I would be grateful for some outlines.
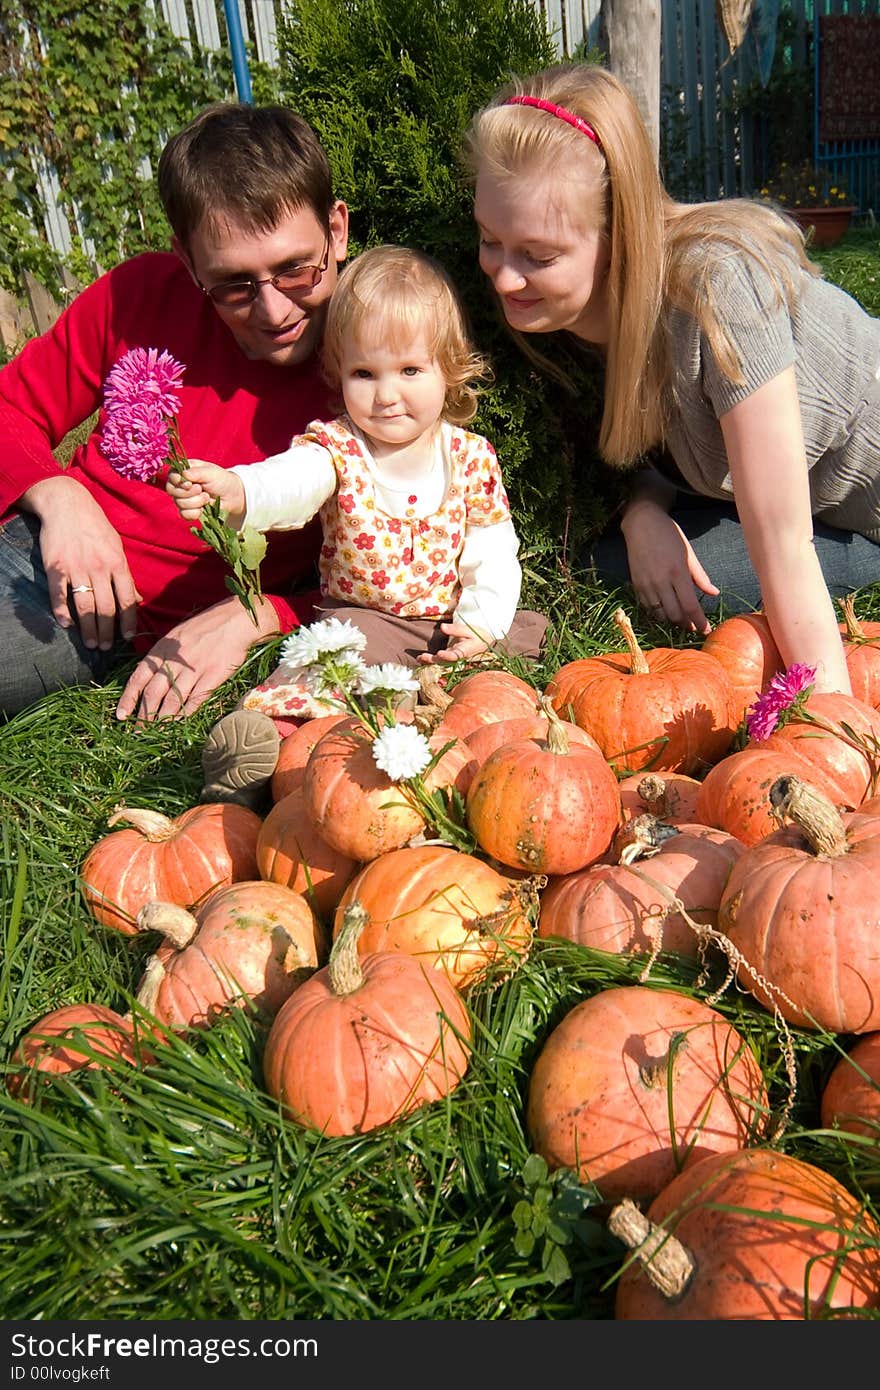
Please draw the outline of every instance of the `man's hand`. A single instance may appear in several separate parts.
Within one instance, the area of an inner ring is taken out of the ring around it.
[[[419,662],[423,664],[445,663],[450,664],[457,661],[477,659],[488,651],[491,644],[479,636],[468,625],[452,623],[440,623],[441,631],[450,639],[447,646],[435,653],[425,653],[419,656]]]
[[[157,642],[135,669],[124,688],[116,709],[117,719],[124,720],[133,715],[145,721],[170,719],[193,713],[242,663],[252,645],[279,632],[277,615],[271,603],[264,601],[256,605],[258,623],[256,627],[237,598],[231,597],[183,621]]]
[[[20,504],[39,518],[41,555],[48,582],[50,607],[58,624],[66,629],[78,622],[85,647],[110,650],[114,642],[117,619],[122,637],[130,641],[136,632],[137,606],[141,598],[134,585],[120,537],[90,493],[76,479],[59,476],[39,481],[23,494]]]
[[[682,530],[663,508],[647,501],[640,501],[627,512],[622,527],[626,543],[631,580],[639,603],[659,621],[665,620],[686,630],[704,635],[711,631],[711,625],[699,602],[697,590],[711,596],[719,592],[707,574]]]

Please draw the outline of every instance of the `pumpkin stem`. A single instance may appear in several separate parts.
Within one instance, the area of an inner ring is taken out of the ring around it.
[[[137,991],[136,1000],[147,1013],[154,1013],[156,1000],[158,992],[166,973],[164,965],[157,955],[153,955],[148,958],[145,967],[145,971]]]
[[[539,699],[539,707],[548,720],[547,748],[551,753],[564,755],[570,753],[570,744],[568,735],[558,715],[551,702],[546,696],[542,695]]]
[[[659,1057],[651,1058],[639,1067],[639,1079],[644,1086],[649,1089],[661,1085],[665,1086],[669,1077],[670,1061],[673,1050],[673,1044],[683,1035],[675,1034],[667,1050]]]
[[[651,1285],[667,1300],[676,1300],[684,1294],[695,1272],[695,1261],[685,1245],[663,1227],[651,1221],[638,1208],[633,1201],[627,1198],[618,1203],[610,1212],[607,1223],[609,1231],[633,1251]]]
[[[113,812],[106,822],[111,828],[121,820],[126,820],[151,843],[158,843],[170,837],[174,829],[174,821],[162,813],[145,808],[131,808],[120,802],[114,808]]]
[[[631,674],[645,675],[650,673],[650,668],[644,653],[640,646],[636,637],[630,620],[623,609],[619,607],[614,612],[613,619],[625,639],[631,658]]]
[[[865,640],[864,630],[855,614],[853,594],[848,594],[839,602],[843,613],[846,629],[846,639],[851,640]]]
[[[655,773],[648,773],[639,782],[637,788],[638,794],[645,803],[650,813],[661,819],[668,813],[668,788],[665,779]]]
[[[626,866],[643,857],[648,857],[658,852],[666,841],[677,836],[681,833],[677,827],[663,821],[653,814],[645,813],[627,822],[617,833],[613,841],[612,850],[619,864]]]
[[[361,968],[357,948],[358,939],[368,919],[366,909],[356,901],[345,907],[340,930],[331,950],[327,968],[331,990],[334,996],[348,995],[361,988],[366,979]]]
[[[188,945],[194,936],[198,927],[197,918],[183,907],[173,903],[154,900],[140,908],[135,919],[138,931],[158,931],[180,951]]]
[[[435,667],[428,665],[420,668],[417,676],[421,696],[428,706],[441,711],[447,708],[452,702],[453,697],[444,687],[441,683],[441,678]]]
[[[770,787],[769,794],[774,816],[781,822],[785,819],[793,821],[805,838],[814,854],[837,858],[847,853],[849,848],[843,819],[834,804],[818,790],[794,776],[780,776]]]

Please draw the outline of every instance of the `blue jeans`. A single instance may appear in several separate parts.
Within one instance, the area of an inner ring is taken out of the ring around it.
[[[679,492],[671,514],[689,541],[708,575],[721,591],[719,595],[698,595],[706,614],[713,614],[722,606],[726,615],[761,609],[760,587],[749,560],[735,506]],[[830,594],[837,598],[880,580],[880,546],[859,534],[830,527],[814,520],[814,544]],[[613,589],[630,581],[625,541],[618,527],[602,533],[585,559],[600,581]]]
[[[58,688],[102,682],[113,668],[133,653],[130,645],[118,638],[112,650],[105,652],[85,648],[77,624],[66,630],[58,625],[50,609],[48,584],[39,547],[39,521],[30,514],[20,513],[0,528],[0,717],[11,716]]]

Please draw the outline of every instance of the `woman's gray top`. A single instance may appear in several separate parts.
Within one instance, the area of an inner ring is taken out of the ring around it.
[[[719,370],[706,338],[691,315],[672,309],[668,322],[673,406],[665,443],[687,483],[699,494],[730,501],[733,491],[718,417],[793,364],[800,404],[813,514],[828,525],[858,532],[880,543],[880,320],[870,316],[843,290],[800,269],[797,304],[790,313],[782,290],[751,256],[745,254],[721,258],[709,274],[708,284],[717,316],[741,362],[744,383],[734,384]]]

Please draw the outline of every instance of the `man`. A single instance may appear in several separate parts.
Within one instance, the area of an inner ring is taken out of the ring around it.
[[[173,234],[171,251],[139,255],[108,272],[76,298],[49,332],[29,343],[0,374],[0,643],[0,711],[11,715],[55,688],[100,679],[132,650],[142,654],[118,701],[116,717],[154,720],[192,712],[240,665],[253,645],[297,625],[295,585],[313,582],[320,533],[315,526],[271,537],[261,570],[264,601],[257,605],[257,624],[224,585],[225,564],[182,520],[164,487],[122,477],[100,451],[101,420],[64,470],[51,452],[66,434],[99,409],[106,376],[122,355],[134,346],[168,351],[184,368],[177,421],[184,453],[230,466],[280,452],[307,423],[332,409],[316,358],[325,314],[347,248],[348,209],[333,196],[327,157],[307,122],[286,108],[219,103],[205,109],[167,144],[159,163],[159,191]],[[300,602],[302,617],[310,619],[310,602]]]

